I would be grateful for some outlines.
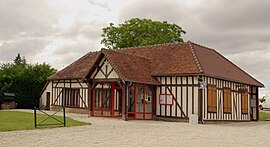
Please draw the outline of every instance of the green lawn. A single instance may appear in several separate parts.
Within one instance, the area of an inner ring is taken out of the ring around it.
[[[259,116],[259,120],[262,121],[264,121],[268,118],[270,118],[270,114],[269,113],[261,112],[260,112]]]
[[[0,132],[3,131],[23,130],[34,129],[34,117],[33,113],[22,112],[12,111],[0,111]],[[82,122],[74,120],[68,117],[66,117],[66,121],[67,127],[74,126],[88,125],[89,123]],[[45,119],[48,116],[41,114],[37,114],[37,123],[38,123]],[[60,123],[55,120],[51,118],[44,122],[44,124],[55,124]],[[49,128],[62,126],[64,125],[50,125],[46,126],[38,126],[38,128]],[[55,116],[57,119],[62,120],[63,120],[63,117],[59,116]]]

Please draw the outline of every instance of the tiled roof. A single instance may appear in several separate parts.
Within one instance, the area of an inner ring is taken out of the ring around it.
[[[257,86],[263,86],[262,84],[214,50],[188,41],[184,43],[166,44],[138,47],[134,47],[115,50],[109,50],[103,49],[99,52],[90,52],[81,58],[49,78],[50,79],[66,79],[83,78],[86,76],[97,59],[99,55],[104,54],[108,59],[122,80],[145,83],[157,84],[157,80],[153,76],[185,74],[202,74],[219,78]]]
[[[199,70],[194,60],[193,56],[187,43],[176,43],[174,44],[169,44],[157,45],[149,46],[134,48],[120,49],[119,52],[129,53],[130,54],[144,57],[150,59],[152,63],[152,75],[162,75],[183,74],[194,74],[199,72]]]
[[[122,80],[127,81],[137,82],[142,83],[155,84],[155,85],[159,84],[159,81],[155,78],[151,76],[151,63],[150,59],[134,55],[132,55],[116,51],[117,50],[110,50],[102,49],[102,53],[104,53],[106,57],[115,70]]]
[[[85,55],[71,64],[55,74],[49,77],[48,76],[48,80],[55,79],[81,79],[86,75],[88,74],[89,70],[90,69],[92,65],[95,61],[97,57],[100,52],[90,52]]]
[[[193,48],[202,68],[203,72],[203,74],[208,75],[214,77],[225,79],[232,81],[248,84],[262,87],[265,86],[244,71],[233,63],[227,59],[219,53],[213,49],[208,48],[194,43],[189,43],[191,44],[191,48]]]

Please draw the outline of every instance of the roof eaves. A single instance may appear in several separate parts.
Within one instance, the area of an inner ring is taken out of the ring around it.
[[[244,83],[246,82],[231,79],[223,77],[217,76],[212,74],[206,73],[201,74],[204,76],[206,76],[216,78],[228,81],[232,82],[236,82],[242,84],[251,85],[261,87],[263,87],[261,88],[265,87],[263,84],[259,83],[257,85],[249,83]]]
[[[152,74],[153,77],[166,76],[173,76],[171,77],[176,76],[196,76],[200,74],[198,73],[187,73],[173,74],[162,74],[156,73],[158,74]]]
[[[156,83],[152,82],[144,82],[137,80],[125,80],[125,81],[139,83],[143,84],[156,85],[161,85],[161,84],[158,80],[157,81],[155,77]]]
[[[54,80],[68,80],[81,79],[81,77],[77,77],[69,78],[63,77],[61,78],[48,78],[47,81]]]

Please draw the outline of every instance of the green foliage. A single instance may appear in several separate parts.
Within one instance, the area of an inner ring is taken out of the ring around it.
[[[34,126],[33,113],[22,112],[10,111],[0,111],[0,132],[3,131],[25,130],[30,129],[34,129]],[[88,125],[89,123],[82,122],[74,120],[68,117],[66,117],[67,127],[74,126]],[[42,114],[37,114],[38,123],[46,118],[48,117]],[[45,124],[58,123],[58,122],[51,118],[44,122]],[[52,126],[43,126],[38,128],[45,128],[58,127],[54,125],[50,125]],[[60,120],[63,119],[61,116],[55,116],[56,118]]]
[[[26,65],[26,60],[23,56],[23,58],[21,58],[20,54],[18,54],[14,61],[14,64],[18,66],[24,66],[24,68],[27,64]]]
[[[15,100],[18,104],[18,108],[29,108],[38,107],[40,94],[41,91],[46,82],[47,77],[55,73],[56,70],[54,69],[49,65],[44,63],[42,64],[37,64],[33,65],[31,64],[27,64],[25,59],[20,57],[20,53],[18,55],[14,61],[14,63],[8,63],[0,65],[0,92],[4,92],[15,93],[16,97],[15,96]]]
[[[268,119],[270,119],[270,114],[269,113],[261,112],[259,114],[259,119],[260,121],[264,121]]]
[[[175,24],[171,24],[165,21],[161,22],[157,21],[153,21],[150,19],[145,19],[133,18],[118,26],[116,26],[112,23],[110,23],[108,27],[101,29],[103,30],[102,39],[101,43],[103,44],[108,48],[115,49],[127,47],[133,47],[138,46],[158,44],[167,43],[183,42],[183,39],[181,35],[186,33],[182,28]]]

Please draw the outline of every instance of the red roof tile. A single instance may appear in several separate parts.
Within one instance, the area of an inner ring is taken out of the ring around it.
[[[148,58],[151,60],[152,64],[152,75],[162,75],[183,74],[192,74],[200,72],[195,62],[192,54],[188,44],[186,43],[177,43],[175,44],[171,44],[157,45],[142,47],[134,48],[120,49],[119,52],[130,53],[128,54],[136,55]]]
[[[108,50],[102,49],[102,53],[104,53],[106,58],[108,59],[110,63],[116,71],[120,78],[125,81],[129,81],[141,83],[145,83],[157,85],[160,82],[155,78],[151,76],[151,63],[150,59],[147,59],[147,58],[134,55],[132,55],[116,51],[117,50]]]
[[[90,68],[95,61],[99,53],[100,52],[90,52],[85,55],[68,66],[55,74],[49,77],[48,76],[48,80],[57,79],[81,79],[86,75],[88,74]]]
[[[204,74],[207,75],[232,81],[253,85],[261,87],[263,87],[263,84],[262,84],[255,79],[240,68],[227,59],[223,56],[213,49],[212,49],[190,42],[191,46],[191,48],[193,48],[198,59],[199,63],[202,68]]]
[[[108,59],[122,80],[146,83],[157,84],[157,80],[151,76],[186,74],[202,74],[232,81],[259,86],[263,86],[262,84],[242,70],[227,59],[215,51],[189,41],[185,43],[167,44],[138,47],[127,48],[115,50],[108,50],[104,49],[100,52],[91,52],[87,54],[64,69],[49,78],[50,79],[66,79],[83,78],[89,74],[90,69],[98,59],[99,55],[104,54]]]

